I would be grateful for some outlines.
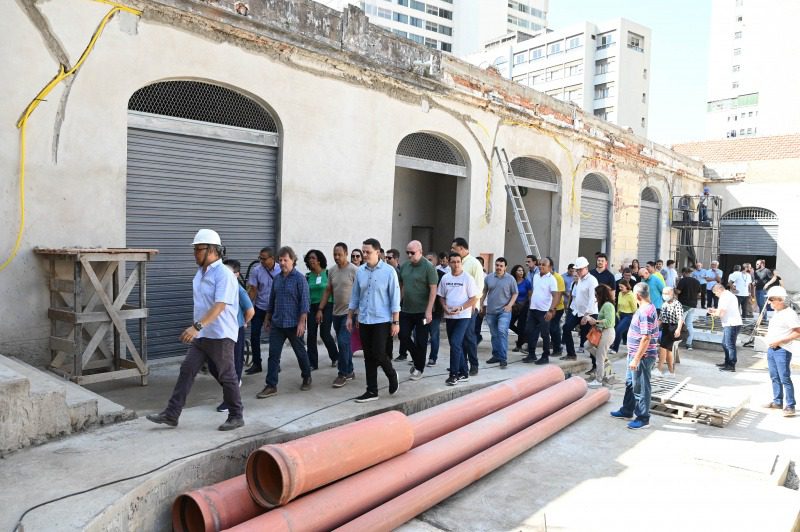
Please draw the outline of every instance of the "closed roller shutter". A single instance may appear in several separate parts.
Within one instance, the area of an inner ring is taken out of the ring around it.
[[[277,193],[277,147],[226,139],[226,126],[204,124],[200,130],[217,132],[209,137],[128,127],[127,201],[127,247],[157,248],[160,254],[148,266],[147,302],[150,310],[148,321],[148,357],[161,357],[184,353],[186,348],[178,342],[179,333],[192,322],[192,278],[196,271],[191,242],[197,229],[207,227],[219,232],[228,257],[240,260],[245,268],[263,246],[275,246],[278,214]],[[185,132],[188,125],[184,122],[180,125]]]
[[[609,233],[609,214],[610,206],[607,198],[602,199],[589,196],[584,192],[581,199],[581,217],[580,238],[585,238],[603,240],[607,240]]]
[[[653,261],[659,258],[659,229],[660,211],[659,204],[642,201],[640,207],[638,257],[641,262]]]
[[[772,224],[763,224],[756,221],[726,221],[721,221],[720,252],[725,255],[744,255],[777,256],[777,247],[778,225]]]

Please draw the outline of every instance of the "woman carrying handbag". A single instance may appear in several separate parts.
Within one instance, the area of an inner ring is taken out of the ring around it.
[[[613,303],[614,299],[612,288],[600,283],[595,290],[595,295],[598,303],[599,311],[597,320],[588,315],[587,320],[593,327],[587,337],[590,343],[589,352],[595,357],[597,365],[594,378],[589,384],[589,388],[598,388],[604,384],[608,384],[612,375],[612,369],[607,355],[610,347],[616,336],[615,330],[616,320],[616,310]]]

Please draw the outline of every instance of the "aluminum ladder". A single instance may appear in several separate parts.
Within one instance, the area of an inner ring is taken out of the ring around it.
[[[541,257],[540,253],[519,188],[505,149],[499,149],[494,146],[494,154],[496,155],[506,182],[505,186],[513,211],[516,224],[526,255],[533,255],[537,257]]]

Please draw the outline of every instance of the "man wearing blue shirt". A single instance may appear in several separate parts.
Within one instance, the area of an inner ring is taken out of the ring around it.
[[[700,300],[701,306],[704,310],[706,307],[706,286],[707,282],[706,277],[706,270],[703,269],[703,263],[699,261],[696,261],[694,270],[691,275],[695,279],[700,283]],[[696,307],[696,303],[694,306]]]
[[[374,237],[363,241],[362,251],[364,262],[357,271],[349,305],[346,326],[349,332],[355,326],[359,328],[364,354],[367,388],[365,393],[355,399],[356,403],[378,400],[377,369],[379,365],[389,381],[389,395],[396,393],[399,386],[398,374],[392,366],[391,354],[387,349],[387,339],[399,335],[400,289],[396,269],[390,265],[382,262],[379,257],[380,243]],[[353,325],[354,310],[358,310],[358,325]]]
[[[304,275],[297,271],[295,267],[297,256],[291,247],[285,246],[278,249],[278,261],[281,272],[273,281],[269,304],[265,317],[265,326],[269,331],[269,353],[265,387],[256,397],[260,399],[276,395],[282,348],[287,339],[296,355],[301,372],[302,382],[300,389],[304,391],[310,390],[312,381],[310,363],[303,336],[305,334],[310,306],[310,297],[308,284]]]
[[[252,321],[251,335],[252,365],[245,373],[249,375],[260,373],[262,369],[261,344],[261,336],[267,310],[270,301],[270,297],[273,281],[281,270],[274,258],[272,248],[266,247],[259,252],[259,264],[249,274],[247,291],[255,309],[255,314]]]
[[[639,272],[642,282],[644,282],[648,285],[650,294],[650,301],[655,307],[660,315],[661,308],[663,304],[662,293],[663,290],[666,285],[657,275],[651,274],[647,268],[641,268]]]
[[[243,410],[234,363],[234,348],[238,335],[239,286],[232,271],[223,265],[221,258],[222,248],[220,237],[214,230],[202,229],[197,232],[193,242],[195,259],[199,268],[193,280],[194,323],[183,331],[179,339],[190,346],[180,369],[180,374],[166,409],[160,413],[146,416],[149,421],[177,427],[178,420],[197,373],[207,359],[213,363],[219,371],[218,379],[223,387],[223,399],[230,409],[226,422],[219,426],[218,430],[231,430],[244,426]]]

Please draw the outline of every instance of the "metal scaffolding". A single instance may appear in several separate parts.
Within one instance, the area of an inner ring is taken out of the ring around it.
[[[684,267],[693,267],[699,261],[707,268],[712,260],[719,260],[720,242],[720,224],[722,209],[722,198],[714,195],[705,195],[697,196],[683,195],[672,197],[671,213],[671,257],[675,258],[678,270]]]

